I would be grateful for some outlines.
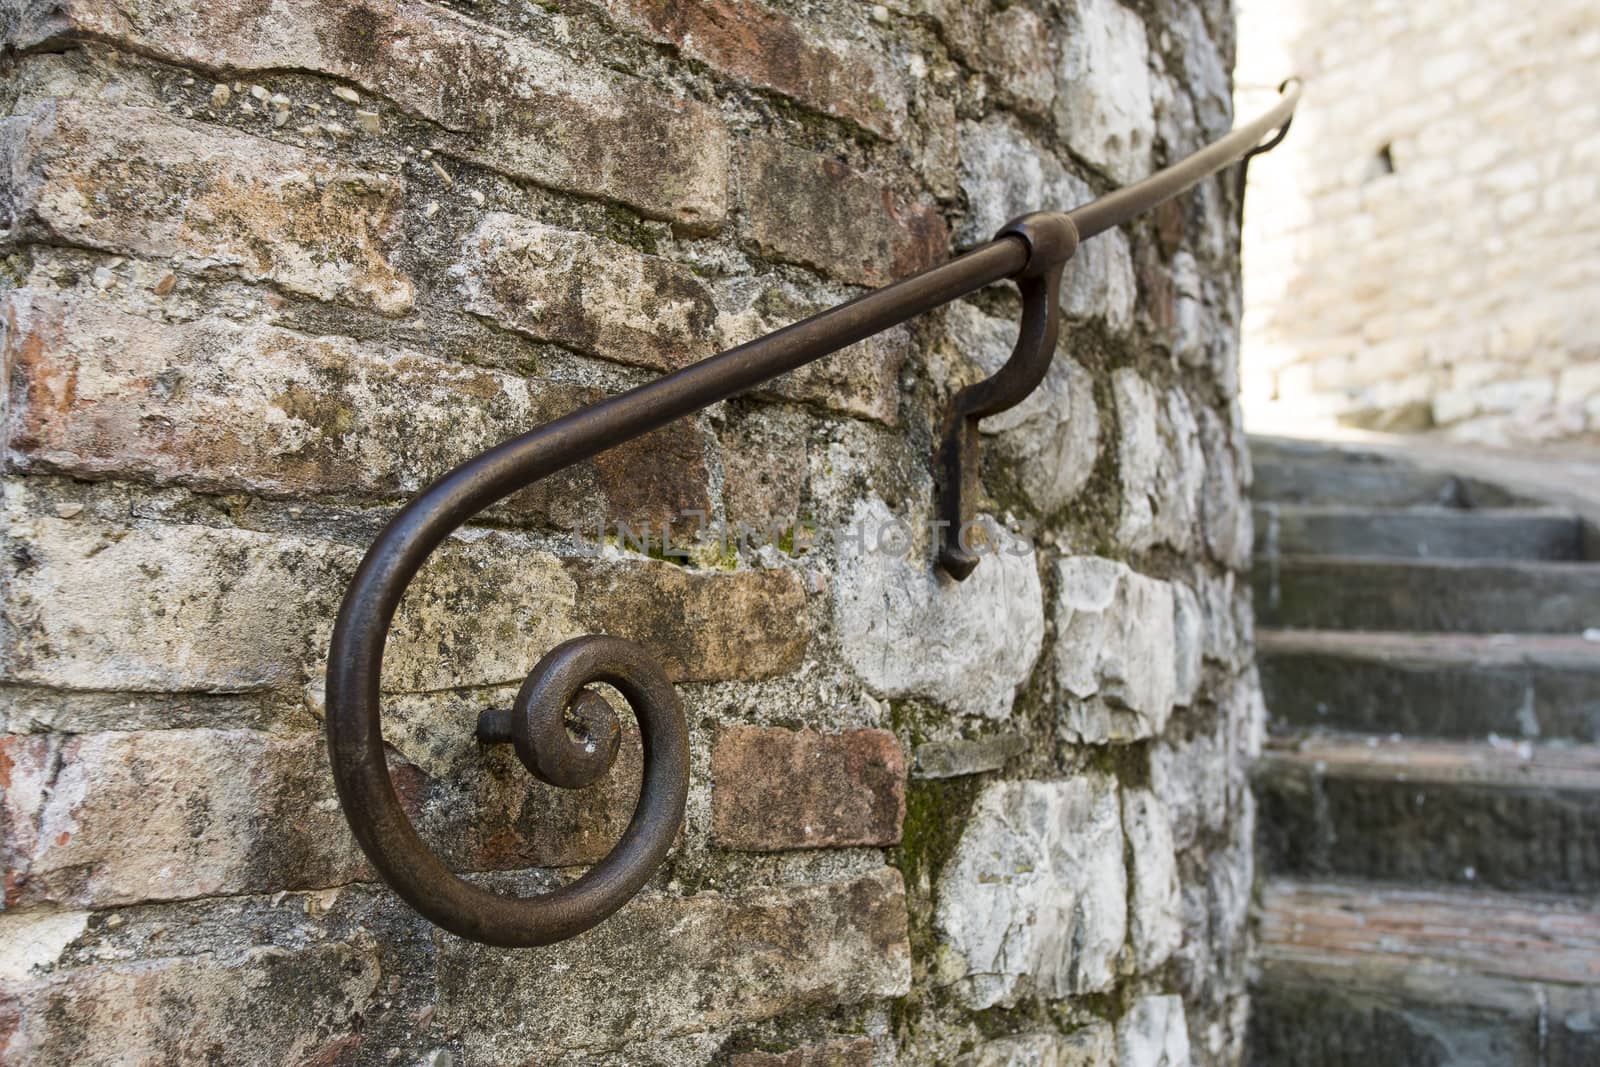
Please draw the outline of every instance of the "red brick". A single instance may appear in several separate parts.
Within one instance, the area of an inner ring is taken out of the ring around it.
[[[796,571],[786,569],[695,572],[657,561],[606,562],[577,560],[567,563],[579,589],[576,611],[590,629],[640,641],[657,657],[670,677],[677,681],[752,680],[773,677],[795,670],[803,660],[812,634],[803,582]]]
[[[316,298],[366,306],[391,315],[411,308],[414,283],[391,260],[403,239],[399,219],[403,189],[396,178],[365,171],[298,148],[242,133],[224,133],[147,108],[105,106],[60,99],[43,104],[28,115],[0,122],[0,155],[11,154],[13,204],[23,231],[41,231],[51,240],[116,252],[171,259],[190,270],[224,270],[250,280],[265,280]]]
[[[623,25],[656,41],[670,44],[685,54],[744,84],[777,91],[816,111],[843,118],[890,139],[898,135],[906,118],[907,94],[887,57],[864,44],[837,36],[818,34],[813,26],[801,27],[789,16],[762,3],[715,0],[680,4],[665,0],[602,0],[603,4]]]
[[[575,65],[571,59],[433,4],[404,0],[366,0],[358,5],[327,4],[317,0],[222,5],[176,0],[130,13],[118,0],[35,0],[20,14],[12,37],[21,48],[60,38],[92,38],[183,65],[230,72],[308,71],[347,81],[437,125],[431,146],[502,172],[566,191],[621,201],[646,214],[696,229],[715,229],[726,211],[728,135],[714,111],[704,105],[665,97],[632,77]]]
[[[714,839],[725,848],[756,851],[849,846],[893,845],[899,841],[905,813],[905,762],[894,735],[884,730],[856,730],[838,734],[822,734],[807,730],[733,726],[720,735],[712,756]]]
[[[413,494],[450,468],[491,446],[600,398],[596,390],[450,363],[395,345],[378,345],[219,318],[174,324],[126,314],[102,305],[19,289],[4,304],[4,357],[12,385],[11,453],[22,469],[61,472],[84,478],[117,478],[302,499],[321,495],[392,500]],[[709,510],[708,476],[701,433],[682,421],[541,481],[503,507],[510,515],[592,530],[600,519],[655,523],[676,518],[686,509]]]
[[[770,142],[754,142],[747,149],[742,171],[745,239],[761,254],[823,271],[839,279],[863,285],[879,286],[939,263],[946,257],[949,239],[946,224],[936,208],[903,200],[892,188],[829,157]]]

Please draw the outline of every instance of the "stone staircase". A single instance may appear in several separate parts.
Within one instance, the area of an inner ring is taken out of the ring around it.
[[[1259,660],[1269,714],[1269,738],[1256,774],[1262,883],[1249,1062],[1255,1067],[1445,1067],[1571,1067],[1600,1064],[1600,642],[1581,636],[1600,625],[1600,542],[1592,525],[1491,484],[1409,464],[1392,457],[1308,443],[1254,440],[1257,553],[1254,575]]]

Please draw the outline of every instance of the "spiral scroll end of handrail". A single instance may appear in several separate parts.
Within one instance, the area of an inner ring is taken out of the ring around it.
[[[621,695],[637,719],[643,758],[638,797],[630,822],[610,852],[573,881],[541,895],[526,898],[499,894],[462,878],[443,863],[416,831],[390,776],[380,722],[381,659],[396,605],[427,555],[458,519],[455,491],[472,494],[474,463],[493,462],[480,459],[453,472],[399,515],[374,544],[347,593],[334,632],[328,670],[328,741],[336,785],[355,837],[376,870],[404,900],[433,923],[460,936],[499,947],[535,947],[574,937],[612,915],[641,889],[665,859],[681,826],[687,800],[689,754],[687,728],[676,690],[657,661],[639,644],[606,634],[577,637],[553,648],[531,669],[510,710],[480,716],[477,734],[486,743],[511,742],[531,774],[554,786],[576,789],[596,783],[614,767],[623,733],[617,713],[594,687],[605,684]]]

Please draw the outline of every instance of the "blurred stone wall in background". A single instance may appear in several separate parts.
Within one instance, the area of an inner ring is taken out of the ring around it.
[[[327,639],[342,590],[381,523],[430,479],[502,438],[948,257],[1027,209],[1073,206],[1194,149],[1229,128],[1234,29],[1227,2],[885,3],[421,2],[21,0],[5,6],[3,345],[6,375],[0,1058],[9,1063],[602,1064],[1234,1064],[1242,1037],[1253,814],[1244,771],[1261,723],[1248,598],[1248,470],[1237,403],[1238,173],[1082,248],[1063,296],[1068,320],[1054,370],[1026,404],[987,423],[983,511],[1019,545],[956,586],[931,571],[929,451],[948,398],[1007,358],[1020,303],[1004,285],[579,466],[496,507],[439,551],[408,594],[386,656],[388,758],[412,819],[447,862],[507,891],[536,892],[604,854],[626,823],[639,773],[635,734],[608,784],[568,794],[532,782],[511,753],[473,742],[478,711],[507,705],[533,662],[566,637],[604,630],[644,641],[680,684],[692,737],[687,823],[667,863],[638,899],[592,933],[546,950],[489,950],[435,930],[372,879],[332,790],[320,722]],[[690,537],[695,513],[781,531],[746,547]],[[615,521],[655,524],[648,551],[618,535]],[[796,537],[802,523],[870,539]]]
[[[1455,438],[1496,444],[1600,436],[1600,99],[1594,88],[1600,56],[1600,1],[1558,0],[1530,5],[1444,0],[1325,3],[1249,0],[1239,5],[1241,110],[1290,69],[1306,77],[1306,100],[1282,149],[1253,163],[1244,243],[1247,305],[1243,345],[1245,404],[1253,429],[1308,428],[1317,419],[1382,430],[1443,429]]]

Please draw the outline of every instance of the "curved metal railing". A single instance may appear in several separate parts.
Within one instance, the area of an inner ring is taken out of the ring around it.
[[[638,891],[663,860],[681,823],[688,787],[688,734],[675,692],[661,668],[641,646],[615,637],[591,635],[565,642],[532,669],[510,713],[484,713],[477,730],[481,741],[512,743],[529,772],[549,784],[577,789],[607,774],[618,751],[621,726],[614,710],[590,685],[610,684],[627,700],[639,722],[644,753],[643,777],[632,820],[610,853],[574,881],[535,898],[497,895],[456,875],[427,847],[404,812],[388,771],[380,720],[380,677],[386,637],[403,593],[431,552],[462,524],[496,502],[555,472],[999,281],[1015,279],[1023,297],[1021,330],[1013,354],[995,376],[958,392],[951,402],[935,457],[942,536],[938,565],[959,581],[979,563],[960,538],[977,482],[978,420],[1018,404],[1042,381],[1056,347],[1062,270],[1078,244],[1139,215],[1222,169],[1277,144],[1287,130],[1300,92],[1287,82],[1274,108],[1169,168],[1072,211],[1031,213],[1007,225],[993,240],[952,260],[538,427],[462,464],[423,491],[395,516],[372,544],[346,592],[332,636],[326,688],[328,742],[339,797],[356,839],[380,875],[422,916],[461,936],[497,946],[537,946],[575,936],[611,915]]]

